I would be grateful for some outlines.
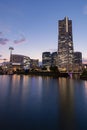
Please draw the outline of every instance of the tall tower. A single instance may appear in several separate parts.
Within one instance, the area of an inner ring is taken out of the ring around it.
[[[69,20],[68,17],[66,17],[62,20],[59,20],[59,24],[58,28],[59,26],[58,30],[59,28],[58,43],[58,65],[59,69],[70,71],[72,71],[73,61],[73,43],[72,28],[72,20]]]

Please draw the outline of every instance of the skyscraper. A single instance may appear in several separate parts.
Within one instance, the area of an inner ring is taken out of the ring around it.
[[[58,65],[59,69],[66,69],[68,71],[72,70],[73,62],[73,43],[72,28],[72,20],[69,20],[68,17],[66,17],[62,20],[59,20],[59,24],[58,28],[59,26],[58,30],[59,28],[58,41]]]

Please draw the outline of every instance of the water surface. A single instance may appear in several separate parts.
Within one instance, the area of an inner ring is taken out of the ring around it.
[[[10,75],[3,75],[1,76],[0,77],[0,130],[51,130],[87,130],[87,81],[77,80],[67,78],[63,78],[55,79],[51,77],[30,76]]]

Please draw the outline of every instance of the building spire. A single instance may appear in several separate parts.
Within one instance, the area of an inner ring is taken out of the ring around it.
[[[68,32],[68,17],[65,17],[66,23],[66,32]]]

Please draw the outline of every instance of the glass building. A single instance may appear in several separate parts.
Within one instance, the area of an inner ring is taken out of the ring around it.
[[[49,52],[43,52],[42,55],[42,65],[45,66],[51,66],[51,53]]]
[[[51,65],[53,66],[57,66],[57,52],[53,52],[51,55]]]
[[[68,71],[72,71],[73,63],[73,43],[72,28],[72,20],[69,20],[68,17],[66,17],[62,20],[59,20],[59,24],[58,28],[59,32],[58,37],[58,65],[59,69],[66,69]]]
[[[57,52],[51,52],[53,53],[47,52],[43,52],[42,55],[42,65],[45,66],[57,66]]]
[[[82,65],[82,53],[80,52],[74,52],[74,64]]]

